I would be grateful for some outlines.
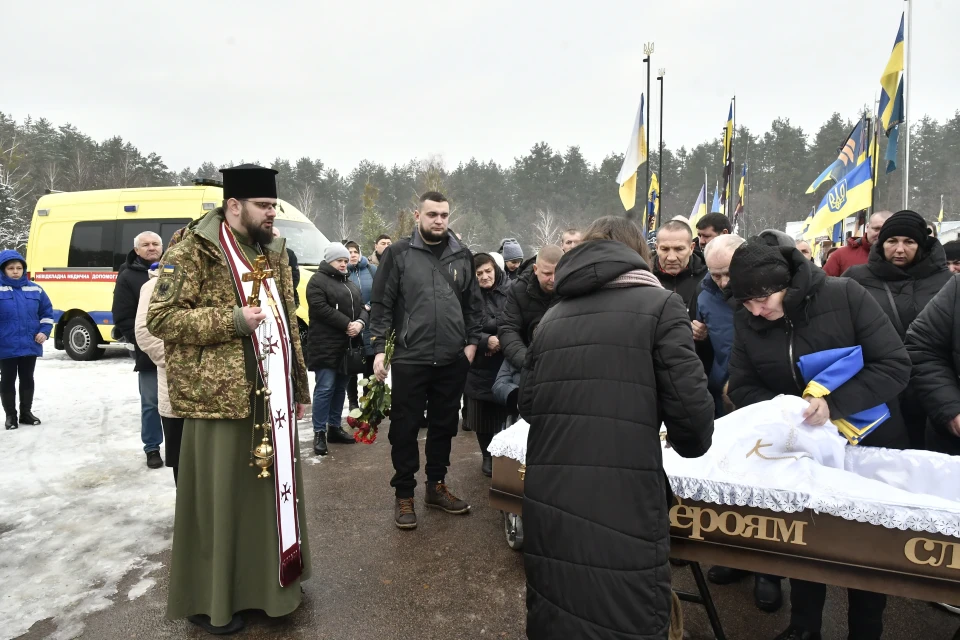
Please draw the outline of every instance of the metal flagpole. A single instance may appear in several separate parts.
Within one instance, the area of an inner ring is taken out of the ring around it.
[[[657,219],[655,227],[659,228],[659,219],[662,218],[663,206],[663,187],[664,183],[663,166],[663,112],[664,96],[663,92],[665,69],[661,68],[657,79],[660,84],[660,109],[659,118],[660,122],[659,133],[659,150],[658,154],[659,188],[658,198],[659,202],[658,208]]]
[[[644,196],[644,207],[646,207],[650,186],[650,164],[649,152],[650,148],[649,141],[650,137],[649,132],[651,125],[650,119],[651,107],[651,74],[650,70],[652,54],[654,50],[654,42],[644,43],[644,52],[646,57],[643,60],[646,65],[647,94],[647,100],[646,104],[647,110],[645,121],[645,128],[647,133],[645,137],[646,153],[647,160],[646,165],[646,176]],[[650,220],[644,220],[649,228]]]
[[[705,209],[707,214],[711,213],[712,203],[709,198],[708,183],[708,174],[707,169],[708,168],[704,167],[704,187]]]
[[[912,60],[911,50],[912,42],[912,4],[909,0],[905,0],[907,5],[906,16],[906,29],[904,45],[904,55],[905,59],[904,72],[903,117],[903,123],[905,138],[904,144],[905,148],[905,153],[903,179],[903,206],[905,210],[909,209],[909,183],[910,161],[910,131],[909,108],[910,85],[911,77],[910,67]]]

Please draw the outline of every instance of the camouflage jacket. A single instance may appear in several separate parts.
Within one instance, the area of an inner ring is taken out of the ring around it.
[[[169,397],[174,413],[185,418],[212,419],[237,419],[249,416],[254,382],[248,375],[245,351],[253,353],[250,338],[241,334],[235,321],[235,310],[238,306],[234,284],[218,239],[219,227],[224,218],[222,209],[216,209],[190,224],[184,238],[164,255],[147,318],[147,328],[151,334],[164,340]],[[293,296],[292,275],[284,239],[276,238],[266,248],[269,263],[281,273],[277,281],[281,291],[290,326],[293,346],[292,381],[295,402],[306,405],[310,403],[309,385],[301,347]]]

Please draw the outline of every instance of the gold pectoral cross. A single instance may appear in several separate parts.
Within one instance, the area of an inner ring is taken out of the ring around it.
[[[274,274],[272,269],[267,268],[269,265],[266,256],[258,255],[251,271],[242,275],[242,281],[247,282],[253,282],[251,294],[247,299],[247,304],[252,307],[259,307],[261,303],[259,297],[261,283],[267,279],[272,278]]]

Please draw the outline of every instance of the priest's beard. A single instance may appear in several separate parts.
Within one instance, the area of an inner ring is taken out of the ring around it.
[[[265,229],[262,225],[255,222],[244,204],[241,209],[240,216],[240,223],[253,244],[258,244],[262,246],[268,245],[273,239],[272,230]]]
[[[439,234],[436,234],[425,228],[421,224],[419,228],[420,233],[422,237],[427,243],[436,244],[441,242],[446,236],[446,231]]]

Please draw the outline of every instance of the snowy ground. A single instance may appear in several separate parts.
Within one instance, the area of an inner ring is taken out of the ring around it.
[[[135,569],[142,577],[124,597],[139,597],[155,582],[148,575],[160,567],[146,559],[170,547],[175,496],[171,470],[148,470],[140,439],[139,398],[132,360],[123,352],[110,352],[100,361],[88,363],[75,362],[49,344],[37,365],[34,411],[44,423],[39,426],[21,426],[18,430],[1,432],[7,464],[0,466],[0,579],[4,589],[0,601],[0,638],[6,640],[26,632],[36,621],[51,618],[58,630],[51,638],[70,639],[82,633],[82,616],[108,606],[122,576]]]

